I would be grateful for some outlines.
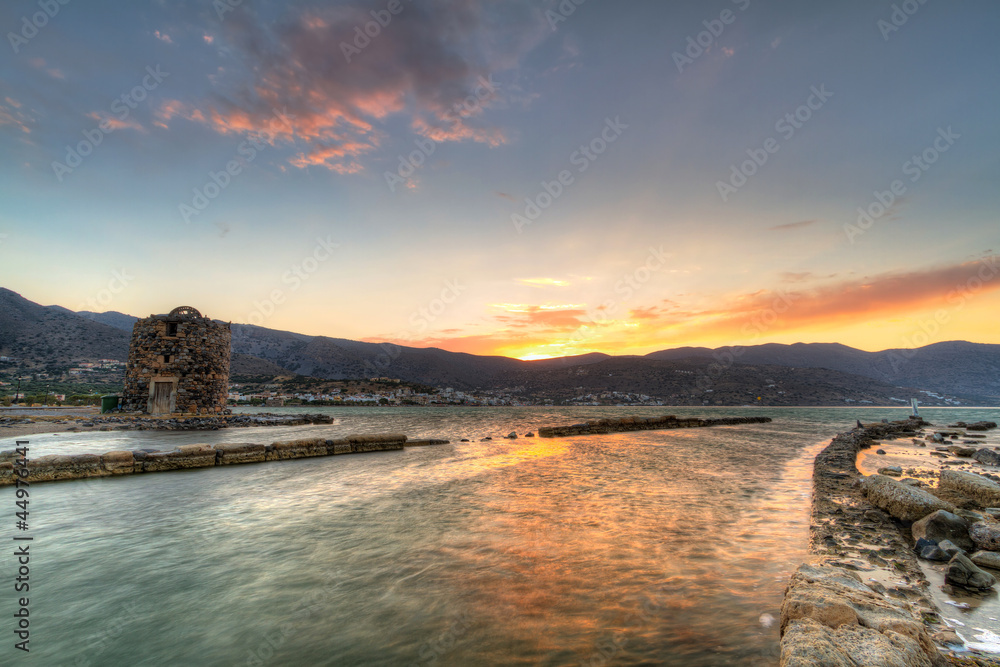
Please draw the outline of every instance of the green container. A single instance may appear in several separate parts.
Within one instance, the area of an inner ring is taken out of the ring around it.
[[[106,395],[101,397],[101,413],[107,413],[117,408],[119,404],[119,397],[116,395]]]

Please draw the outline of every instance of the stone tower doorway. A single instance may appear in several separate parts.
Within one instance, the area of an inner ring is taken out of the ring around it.
[[[165,379],[153,379],[149,396],[148,413],[154,415],[160,415],[169,414],[176,411],[176,396],[177,378]]]

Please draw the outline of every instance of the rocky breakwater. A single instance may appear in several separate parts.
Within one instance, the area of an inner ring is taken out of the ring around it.
[[[543,427],[538,429],[538,436],[543,437],[559,437],[650,430],[708,427],[713,426],[769,423],[773,420],[768,417],[734,417],[707,419],[693,418],[679,418],[672,415],[645,418],[636,416],[616,419],[603,419],[563,426]]]
[[[859,451],[883,440],[917,437],[928,424],[917,418],[898,422],[866,425],[837,436],[815,460],[810,549],[814,561],[800,567],[789,583],[782,609],[782,665],[996,665],[993,659],[953,650],[963,648],[963,637],[944,625],[931,599],[929,586],[918,558],[939,562],[946,586],[967,595],[985,595],[998,581],[991,569],[1000,566],[1000,508],[1000,483],[979,474],[947,469],[940,471],[937,487],[912,478],[896,479],[884,474],[861,475],[856,466]],[[990,421],[975,425],[987,430],[995,427]]]
[[[333,416],[322,414],[286,414],[260,413],[258,414],[236,414],[200,417],[196,416],[167,418],[126,415],[116,415],[87,417],[66,416],[62,417],[42,417],[13,419],[9,418],[0,418],[0,426],[15,426],[27,424],[48,423],[56,425],[72,425],[66,430],[84,432],[94,430],[103,431],[190,430],[215,430],[238,427],[287,426],[330,424],[334,422]]]
[[[934,667],[948,664],[935,645],[930,632],[941,621],[928,595],[928,584],[903,532],[905,519],[893,517],[892,512],[919,519],[924,508],[936,507],[937,501],[912,488],[884,477],[864,484],[855,463],[859,452],[878,440],[915,436],[923,421],[909,421],[871,425],[838,435],[816,458],[814,465],[810,545],[811,563],[801,565],[790,580],[781,609],[782,667],[878,665],[888,667]],[[866,497],[866,488],[883,501]]]
[[[108,452],[104,454],[52,455],[29,459],[23,467],[13,451],[0,454],[0,486],[13,484],[15,479],[20,478],[30,483],[136,474],[313,457],[403,449],[408,437],[402,434],[380,435],[355,435],[340,439],[308,439],[273,443],[269,445],[249,443],[228,443],[212,446],[205,444],[182,445],[171,451],[142,450],[128,450]]]

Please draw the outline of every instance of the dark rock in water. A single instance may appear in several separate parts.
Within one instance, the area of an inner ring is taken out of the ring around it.
[[[954,557],[957,553],[965,554],[966,550],[962,549],[952,542],[948,540],[943,540],[938,543],[938,548],[945,552],[950,557]]]
[[[949,562],[945,575],[945,582],[954,585],[975,590],[983,590],[991,588],[996,582],[995,577],[979,568],[968,558],[961,554],[956,554]]]
[[[971,457],[976,453],[976,449],[973,447],[956,446],[949,447],[949,451],[950,451],[957,456],[962,457]]]
[[[536,435],[532,432],[529,432],[525,434],[525,437],[533,437]]]
[[[482,437],[481,441],[491,441],[492,439],[492,437],[488,436],[483,438]]]
[[[469,439],[464,439],[464,438],[459,441],[461,442],[469,442]]]
[[[985,431],[997,428],[997,423],[990,421],[980,421],[972,424],[968,424],[966,427],[966,430],[971,431]]]
[[[885,450],[880,449],[876,450],[876,452],[877,455],[886,455],[886,452],[884,451]]]
[[[971,458],[973,458],[981,463],[988,465],[1000,465],[1000,454],[994,450],[986,448],[983,448],[973,453]]]
[[[937,510],[914,523],[911,528],[913,538],[918,541],[922,538],[935,542],[940,546],[941,540],[949,540],[962,549],[969,550],[973,548],[973,543],[969,536],[969,525],[967,520],[950,512],[943,510]]]
[[[899,477],[902,475],[902,468],[899,466],[889,466],[878,469],[878,474],[890,476]]]
[[[942,550],[936,545],[930,545],[924,547],[919,553],[920,558],[931,561],[945,562],[950,560],[952,556]]]
[[[515,433],[517,432],[510,432],[506,437],[509,439],[517,439],[518,437],[519,436]]]

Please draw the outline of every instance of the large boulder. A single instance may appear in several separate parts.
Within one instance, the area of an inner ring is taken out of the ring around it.
[[[1000,570],[1000,553],[989,551],[978,551],[969,556],[969,559],[978,566],[992,568],[990,569]]]
[[[911,528],[912,535],[915,541],[923,539],[938,543],[944,540],[949,540],[957,546],[965,550],[973,549],[973,543],[969,536],[969,526],[968,521],[960,516],[944,510],[938,510],[914,523]]]
[[[987,448],[982,448],[972,454],[972,458],[983,464],[996,466],[1000,465],[1000,453],[995,450]]]
[[[940,473],[939,484],[940,489],[955,491],[973,500],[983,507],[991,507],[1000,504],[1000,484],[978,474],[954,470],[944,470]]]
[[[976,566],[968,557],[960,553],[955,555],[949,563],[945,575],[945,583],[975,590],[983,590],[991,588],[996,582],[995,577]]]
[[[862,491],[873,504],[899,519],[906,521],[916,521],[938,510],[955,511],[955,507],[948,503],[919,488],[906,485],[883,475],[873,475],[863,478],[861,485]]]
[[[802,565],[792,577],[781,608],[782,654],[781,667],[880,665],[886,667],[937,667],[945,663],[920,621],[862,583],[857,574],[837,567]]]
[[[989,551],[1000,551],[1000,524],[989,522],[978,522],[971,526],[969,532],[970,538],[978,549]]]

